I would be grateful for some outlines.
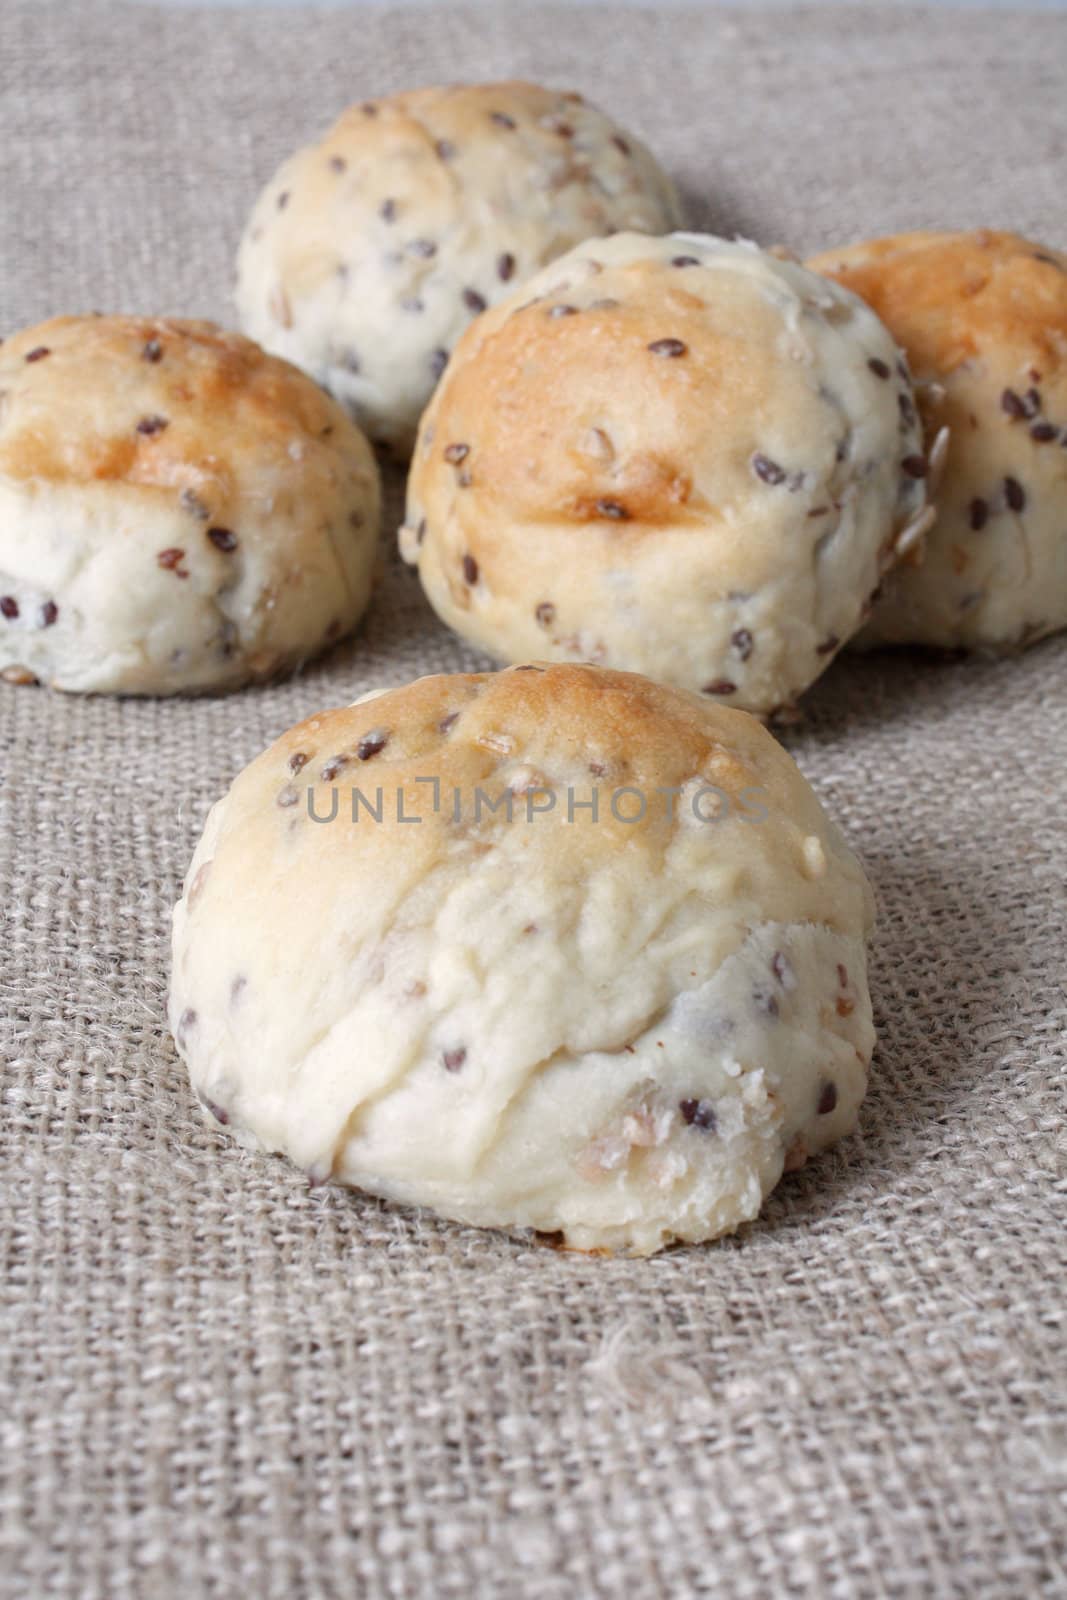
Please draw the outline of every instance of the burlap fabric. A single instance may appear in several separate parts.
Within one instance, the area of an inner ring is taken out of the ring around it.
[[[164,1025],[169,912],[208,805],[246,761],[294,719],[378,684],[473,661],[432,622],[414,578],[390,559],[387,583],[359,640],[284,686],[198,702],[76,700],[0,685],[3,1121],[2,1593],[86,1600],[165,1596],[285,1597],[864,1596],[1065,1595],[1065,1502],[1063,1121],[1067,638],[1001,664],[882,657],[836,664],[787,742],[869,862],[882,902],[872,978],[881,1040],[859,1137],[784,1184],[760,1223],[729,1242],[640,1262],[583,1258],[446,1225],[306,1181],[282,1161],[252,1157],[201,1124]],[[903,226],[998,222],[1063,244],[1067,17],[880,10],[638,12],[502,5],[484,12],[217,13],[4,2],[0,15],[0,306],[5,327],[92,306],[229,316],[230,261],[245,208],[277,159],[351,98],[435,78],[525,73],[586,90],[649,138],[693,197],[699,221],[804,249]]]

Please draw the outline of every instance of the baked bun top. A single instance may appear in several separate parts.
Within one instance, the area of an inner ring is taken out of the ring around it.
[[[674,187],[643,145],[579,95],[513,82],[420,89],[349,107],[325,135],[287,160],[266,187],[252,213],[239,254],[237,300],[243,326],[268,346],[297,360],[344,400],[375,437],[408,447],[420,412],[459,335],[472,318],[532,272],[587,237],[628,229],[664,232],[680,221]]]
[[[561,1228],[580,1247],[655,1249],[668,1237],[707,1238],[752,1215],[784,1164],[841,1137],[854,1123],[873,1039],[862,955],[872,898],[862,870],[785,750],[752,718],[632,675],[582,666],[533,664],[498,674],[431,677],[307,719],[249,765],[210,814],[175,914],[170,1024],[208,1114],[269,1149],[284,1151],[317,1182],[331,1177],[487,1226]],[[626,1134],[633,1115],[649,1136]]]
[[[928,443],[947,428],[949,448],[930,485],[937,516],[922,562],[904,561],[889,577],[861,643],[921,643],[950,648],[1013,648],[1067,625],[1067,546],[1065,508],[1067,425],[1067,254],[1007,232],[980,230],[968,233],[915,233],[870,241],[820,255],[811,264],[860,295],[876,310],[908,354]]]
[[[822,253],[807,263],[815,270],[834,278],[869,303],[907,350],[916,380],[941,378],[978,356],[1016,366],[1024,359],[1039,367],[1044,384],[1058,384],[1067,361],[1067,255],[1009,232],[983,229],[969,232],[916,232],[885,237]]]
[[[740,705],[768,710],[804,689],[855,627],[904,527],[922,514],[924,465],[907,370],[886,330],[861,300],[803,268],[744,243],[680,234],[657,238],[628,234],[582,244],[477,321],[461,342],[423,420],[412,465],[403,552],[418,563],[431,600],[448,621],[493,652],[517,659],[546,647],[699,688],[718,681],[734,684]],[[755,648],[729,651],[735,631]]]
[[[377,541],[379,494],[377,470],[367,441],[341,407],[297,369],[242,337],[205,322],[131,316],[67,316],[18,332],[0,347],[0,663],[14,674],[39,677],[61,688],[151,693],[226,686],[294,664],[352,627],[366,604]]]
[[[544,814],[545,826],[527,831],[526,849],[551,853],[559,877],[566,853],[590,866],[611,866],[622,843],[660,853],[696,819],[676,795],[686,786],[713,785],[718,795],[704,809],[733,826],[745,823],[752,789],[772,816],[747,834],[753,855],[762,861],[760,893],[786,918],[795,911],[797,894],[830,926],[854,933],[866,916],[864,877],[790,757],[754,717],[640,676],[581,664],[525,663],[501,672],[427,676],[395,689],[372,693],[348,707],[321,712],[288,730],[239,782],[250,802],[265,804],[256,821],[246,817],[252,851],[278,835],[277,809],[288,810],[291,786],[304,798],[311,786],[319,813],[330,810],[329,790],[360,788],[369,796],[380,784],[388,802],[380,825],[356,830],[364,862],[402,849],[414,872],[463,845],[477,856],[495,840],[511,849],[524,830],[512,835],[506,813],[474,808],[478,789],[494,801],[510,791],[516,818],[525,818],[527,793],[537,816],[548,793],[559,798]],[[843,899],[836,874],[811,873],[802,845],[808,834],[817,835],[856,891]],[[338,827],[318,826],[303,847],[327,855],[353,842],[344,805]],[[388,875],[366,887],[367,907],[400,891]],[[416,829],[396,818],[398,789],[408,811],[424,818]],[[634,794],[611,808],[610,797],[625,786]],[[440,789],[416,787],[419,778],[439,780]],[[598,807],[577,805],[599,790]],[[572,816],[566,806],[570,791],[576,800]]]
[[[246,337],[203,321],[104,315],[58,317],[13,335],[0,345],[0,473],[10,480],[91,487],[124,483],[172,494],[183,489],[202,494],[220,519],[235,492],[260,493],[251,476],[258,471],[289,471],[298,460],[305,494],[315,476],[332,485],[340,452],[354,452],[368,464],[367,444],[329,396],[292,365],[271,356]]]

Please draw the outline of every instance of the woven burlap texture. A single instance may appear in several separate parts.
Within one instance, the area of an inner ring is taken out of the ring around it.
[[[871,973],[881,1041],[859,1135],[783,1185],[760,1222],[728,1242],[639,1262],[585,1258],[460,1228],[307,1182],[282,1160],[250,1156],[201,1123],[163,1022],[170,909],[208,806],[246,762],[293,720],[377,685],[474,661],[432,621],[415,579],[388,556],[386,584],[359,639],[284,686],[194,702],[79,700],[0,685],[3,1123],[2,1594],[80,1600],[156,1597],[683,1597],[1063,1595],[1067,1443],[1063,1386],[1065,801],[1067,639],[1002,663],[879,657],[835,664],[786,742],[870,865],[882,908]],[[4,2],[0,15],[0,319],[6,329],[64,309],[139,309],[230,318],[230,262],[246,208],[277,160],[350,100],[419,81],[524,74],[583,89],[647,137],[680,179],[700,222],[806,251],[876,231],[996,222],[1063,244],[1065,17],[887,10],[621,12],[502,4],[485,11],[217,12]]]

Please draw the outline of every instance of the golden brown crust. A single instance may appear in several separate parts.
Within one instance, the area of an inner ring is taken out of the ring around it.
[[[492,501],[496,484],[506,485],[506,515],[565,524],[603,524],[605,504],[616,508],[617,538],[656,533],[677,525],[700,524],[717,509],[693,483],[695,437],[731,435],[738,415],[757,413],[762,397],[783,381],[775,361],[774,310],[768,302],[743,366],[736,361],[737,340],[725,317],[716,325],[706,301],[674,281],[683,276],[657,261],[636,261],[624,271],[629,299],[590,303],[587,284],[581,314],[573,314],[566,286],[556,295],[530,303],[494,325],[473,324],[457,349],[435,442],[438,451],[458,450],[469,433],[477,437],[476,487]],[[629,449],[618,448],[598,421],[617,416],[618,396],[633,392],[639,405],[639,428]],[[738,450],[738,469],[747,471],[747,458]],[[676,348],[684,352],[681,360],[663,352]],[[484,557],[491,560],[492,542],[487,539]]]
[[[476,320],[458,345],[422,422],[411,471],[401,547],[439,615],[471,641],[502,659],[581,659],[646,673],[763,713],[794,700],[858,626],[870,594],[923,514],[925,472],[910,381],[882,324],[860,300],[812,273],[746,245],[703,236],[618,234],[575,249]]]
[[[947,448],[941,470],[931,469],[931,487],[938,516],[924,552],[916,551],[889,578],[861,643],[919,643],[944,648],[1016,648],[1067,625],[1067,538],[1064,513],[1067,467],[1067,254],[1011,233],[980,230],[969,233],[915,233],[866,242],[818,256],[809,264],[865,298],[908,353],[928,447],[947,429]]]
[[[203,322],[128,316],[59,317],[17,334],[0,347],[0,666],[67,690],[156,694],[226,687],[291,667],[352,629],[367,603],[376,551],[380,490],[370,446],[345,412],[300,371],[241,337]]]
[[[305,375],[240,335],[201,321],[125,316],[58,317],[15,334],[0,347],[0,389],[6,390],[4,426],[0,434],[0,473],[10,478],[60,483],[121,480],[148,486],[173,486],[185,473],[215,475],[221,457],[282,445],[298,434],[329,439],[338,422],[336,406]]]
[[[1058,370],[1067,351],[1067,255],[1011,233],[985,230],[942,234],[921,232],[892,236],[817,255],[807,265],[843,284],[869,303],[907,350],[916,378],[943,376],[980,353],[1009,349],[1027,356],[1045,372]]]
[[[418,783],[434,775],[445,793],[463,795],[468,812],[476,788],[541,780],[550,788],[601,789],[605,800],[595,828],[588,830],[586,815],[575,816],[573,833],[583,850],[614,848],[620,838],[636,838],[669,824],[675,808],[663,798],[669,788],[704,780],[744,810],[744,791],[759,788],[774,807],[801,817],[805,793],[774,739],[753,716],[637,675],[585,665],[530,662],[500,672],[430,676],[347,707],[319,713],[287,731],[260,760],[297,787],[384,783],[404,789],[406,810],[428,819],[430,793]],[[646,814],[639,824],[617,818],[608,809],[608,795],[626,785],[645,796]],[[806,824],[815,830],[817,813],[813,808]],[[411,847],[428,842],[427,829]],[[438,816],[447,828],[447,808]]]

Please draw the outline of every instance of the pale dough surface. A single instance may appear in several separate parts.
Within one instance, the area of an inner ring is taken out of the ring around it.
[[[265,187],[249,219],[238,257],[236,302],[242,326],[267,347],[299,363],[342,400],[375,439],[405,452],[449,353],[473,317],[543,265],[588,237],[630,229],[661,233],[680,223],[679,204],[672,184],[643,144],[581,96],[520,81],[422,89],[359,103],[348,108],[322,138],[290,157]]]
[[[578,666],[424,678],[296,726],[242,773],[210,815],[175,913],[170,1025],[207,1113],[267,1149],[285,1152],[317,1182],[331,1178],[483,1226],[559,1231],[574,1247],[651,1252],[672,1239],[707,1240],[753,1217],[782,1172],[851,1131],[863,1096],[873,1037],[864,948],[873,906],[864,874],[788,755],[754,719],[637,677]]]

